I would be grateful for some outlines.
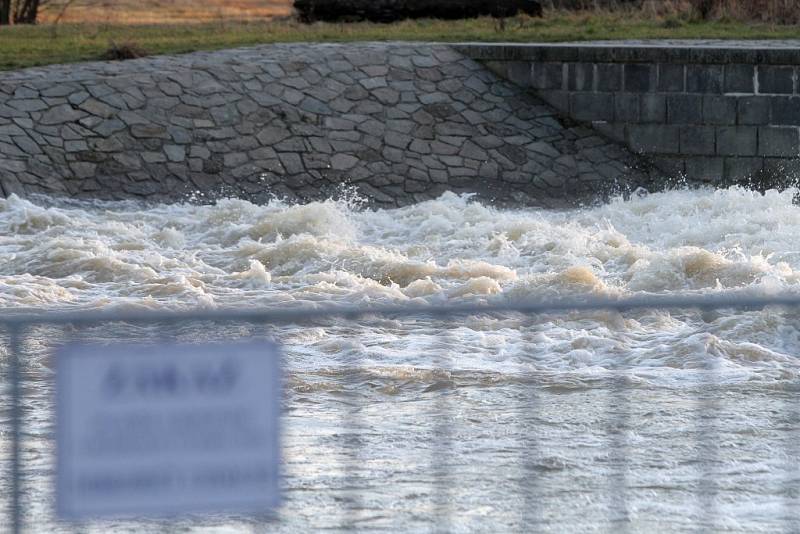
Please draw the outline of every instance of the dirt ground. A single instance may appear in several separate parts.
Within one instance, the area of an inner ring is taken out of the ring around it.
[[[50,0],[43,5],[39,21],[46,24],[54,21],[63,12],[60,23],[125,24],[156,24],[203,23],[228,20],[257,20],[291,15],[292,9],[292,0],[72,0]]]

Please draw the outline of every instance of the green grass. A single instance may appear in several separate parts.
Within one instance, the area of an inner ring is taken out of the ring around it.
[[[292,21],[261,22],[139,26],[135,25],[95,25],[85,24],[50,26],[14,26],[0,28],[0,70],[16,69],[31,66],[99,59],[112,43],[133,42],[151,54],[180,53],[279,42],[341,42],[394,40],[454,42],[459,41],[485,41],[542,42],[607,39],[692,38],[769,39],[799,37],[800,31],[797,27],[722,21],[704,22],[665,21],[628,15],[595,13],[575,15],[550,14],[543,19],[510,19],[501,31],[496,21],[487,18],[461,21],[408,21],[386,25],[363,23],[303,25]]]

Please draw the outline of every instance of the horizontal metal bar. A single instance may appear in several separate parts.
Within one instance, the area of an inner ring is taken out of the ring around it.
[[[345,318],[350,318],[368,315],[399,316],[446,316],[491,313],[516,312],[525,314],[556,313],[575,311],[626,311],[648,309],[759,309],[769,306],[800,307],[800,295],[765,297],[745,297],[737,295],[699,295],[695,296],[645,296],[615,299],[607,298],[576,298],[484,304],[479,303],[448,305],[402,305],[302,307],[290,310],[265,308],[176,311],[139,311],[97,310],[87,311],[21,313],[11,309],[0,310],[0,324],[20,326],[38,324],[84,324],[104,322],[119,322],[142,323],[212,320],[255,322],[265,321],[282,323],[335,316]]]

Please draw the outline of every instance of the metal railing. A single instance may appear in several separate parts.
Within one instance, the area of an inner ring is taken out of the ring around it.
[[[759,310],[773,305],[800,311],[800,296],[757,297],[736,295],[717,296],[656,296],[615,299],[607,298],[577,298],[532,302],[509,302],[501,304],[469,304],[416,306],[388,305],[365,307],[346,306],[288,309],[247,309],[179,312],[161,311],[91,311],[35,313],[8,310],[0,315],[0,327],[7,331],[8,341],[7,375],[8,379],[10,448],[6,475],[10,481],[10,495],[0,495],[2,499],[8,499],[8,531],[16,534],[23,531],[22,489],[22,438],[25,422],[23,416],[23,400],[24,383],[22,367],[25,357],[23,346],[29,329],[37,326],[86,327],[114,323],[156,326],[160,329],[167,329],[179,323],[210,321],[216,323],[250,323],[262,325],[285,325],[299,322],[333,318],[355,321],[365,317],[401,318],[426,317],[448,321],[475,314],[521,314],[527,316],[560,314],[570,312],[616,311],[622,313],[645,310]],[[453,442],[448,415],[451,407],[444,395],[438,407],[438,420],[435,428],[437,448],[434,460],[436,471],[435,531],[449,531],[450,523],[446,494],[450,487],[446,459]],[[615,527],[615,531],[624,531],[629,517],[626,496],[626,455],[630,448],[621,432],[616,432],[611,453],[615,471],[609,482],[613,506],[621,517]],[[533,491],[527,491],[523,496],[524,515],[533,522],[539,512]],[[611,396],[624,407],[626,386],[623,380],[615,380]],[[707,424],[701,422],[699,437],[706,447],[714,448]],[[621,428],[626,427],[626,410],[616,410],[612,423]],[[707,488],[701,498],[709,501],[707,514],[715,514]],[[358,529],[351,516],[342,526],[346,529]],[[537,447],[535,435],[524,446],[531,450]],[[786,530],[794,532],[799,525],[794,521],[788,521]],[[537,410],[536,398],[529,398],[528,410]],[[537,486],[536,476],[530,476],[525,483],[530,487]],[[360,447],[357,437],[352,436],[352,448]],[[714,410],[714,405],[707,405],[705,410]],[[533,469],[526,469],[527,474],[533,474]]]

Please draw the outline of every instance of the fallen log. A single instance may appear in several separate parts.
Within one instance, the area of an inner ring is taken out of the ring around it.
[[[512,17],[521,13],[538,17],[542,16],[542,6],[540,0],[294,0],[294,6],[301,21],[307,23],[318,21],[334,22],[367,21],[387,23],[399,20],[425,18],[453,20],[489,16],[497,18]]]

